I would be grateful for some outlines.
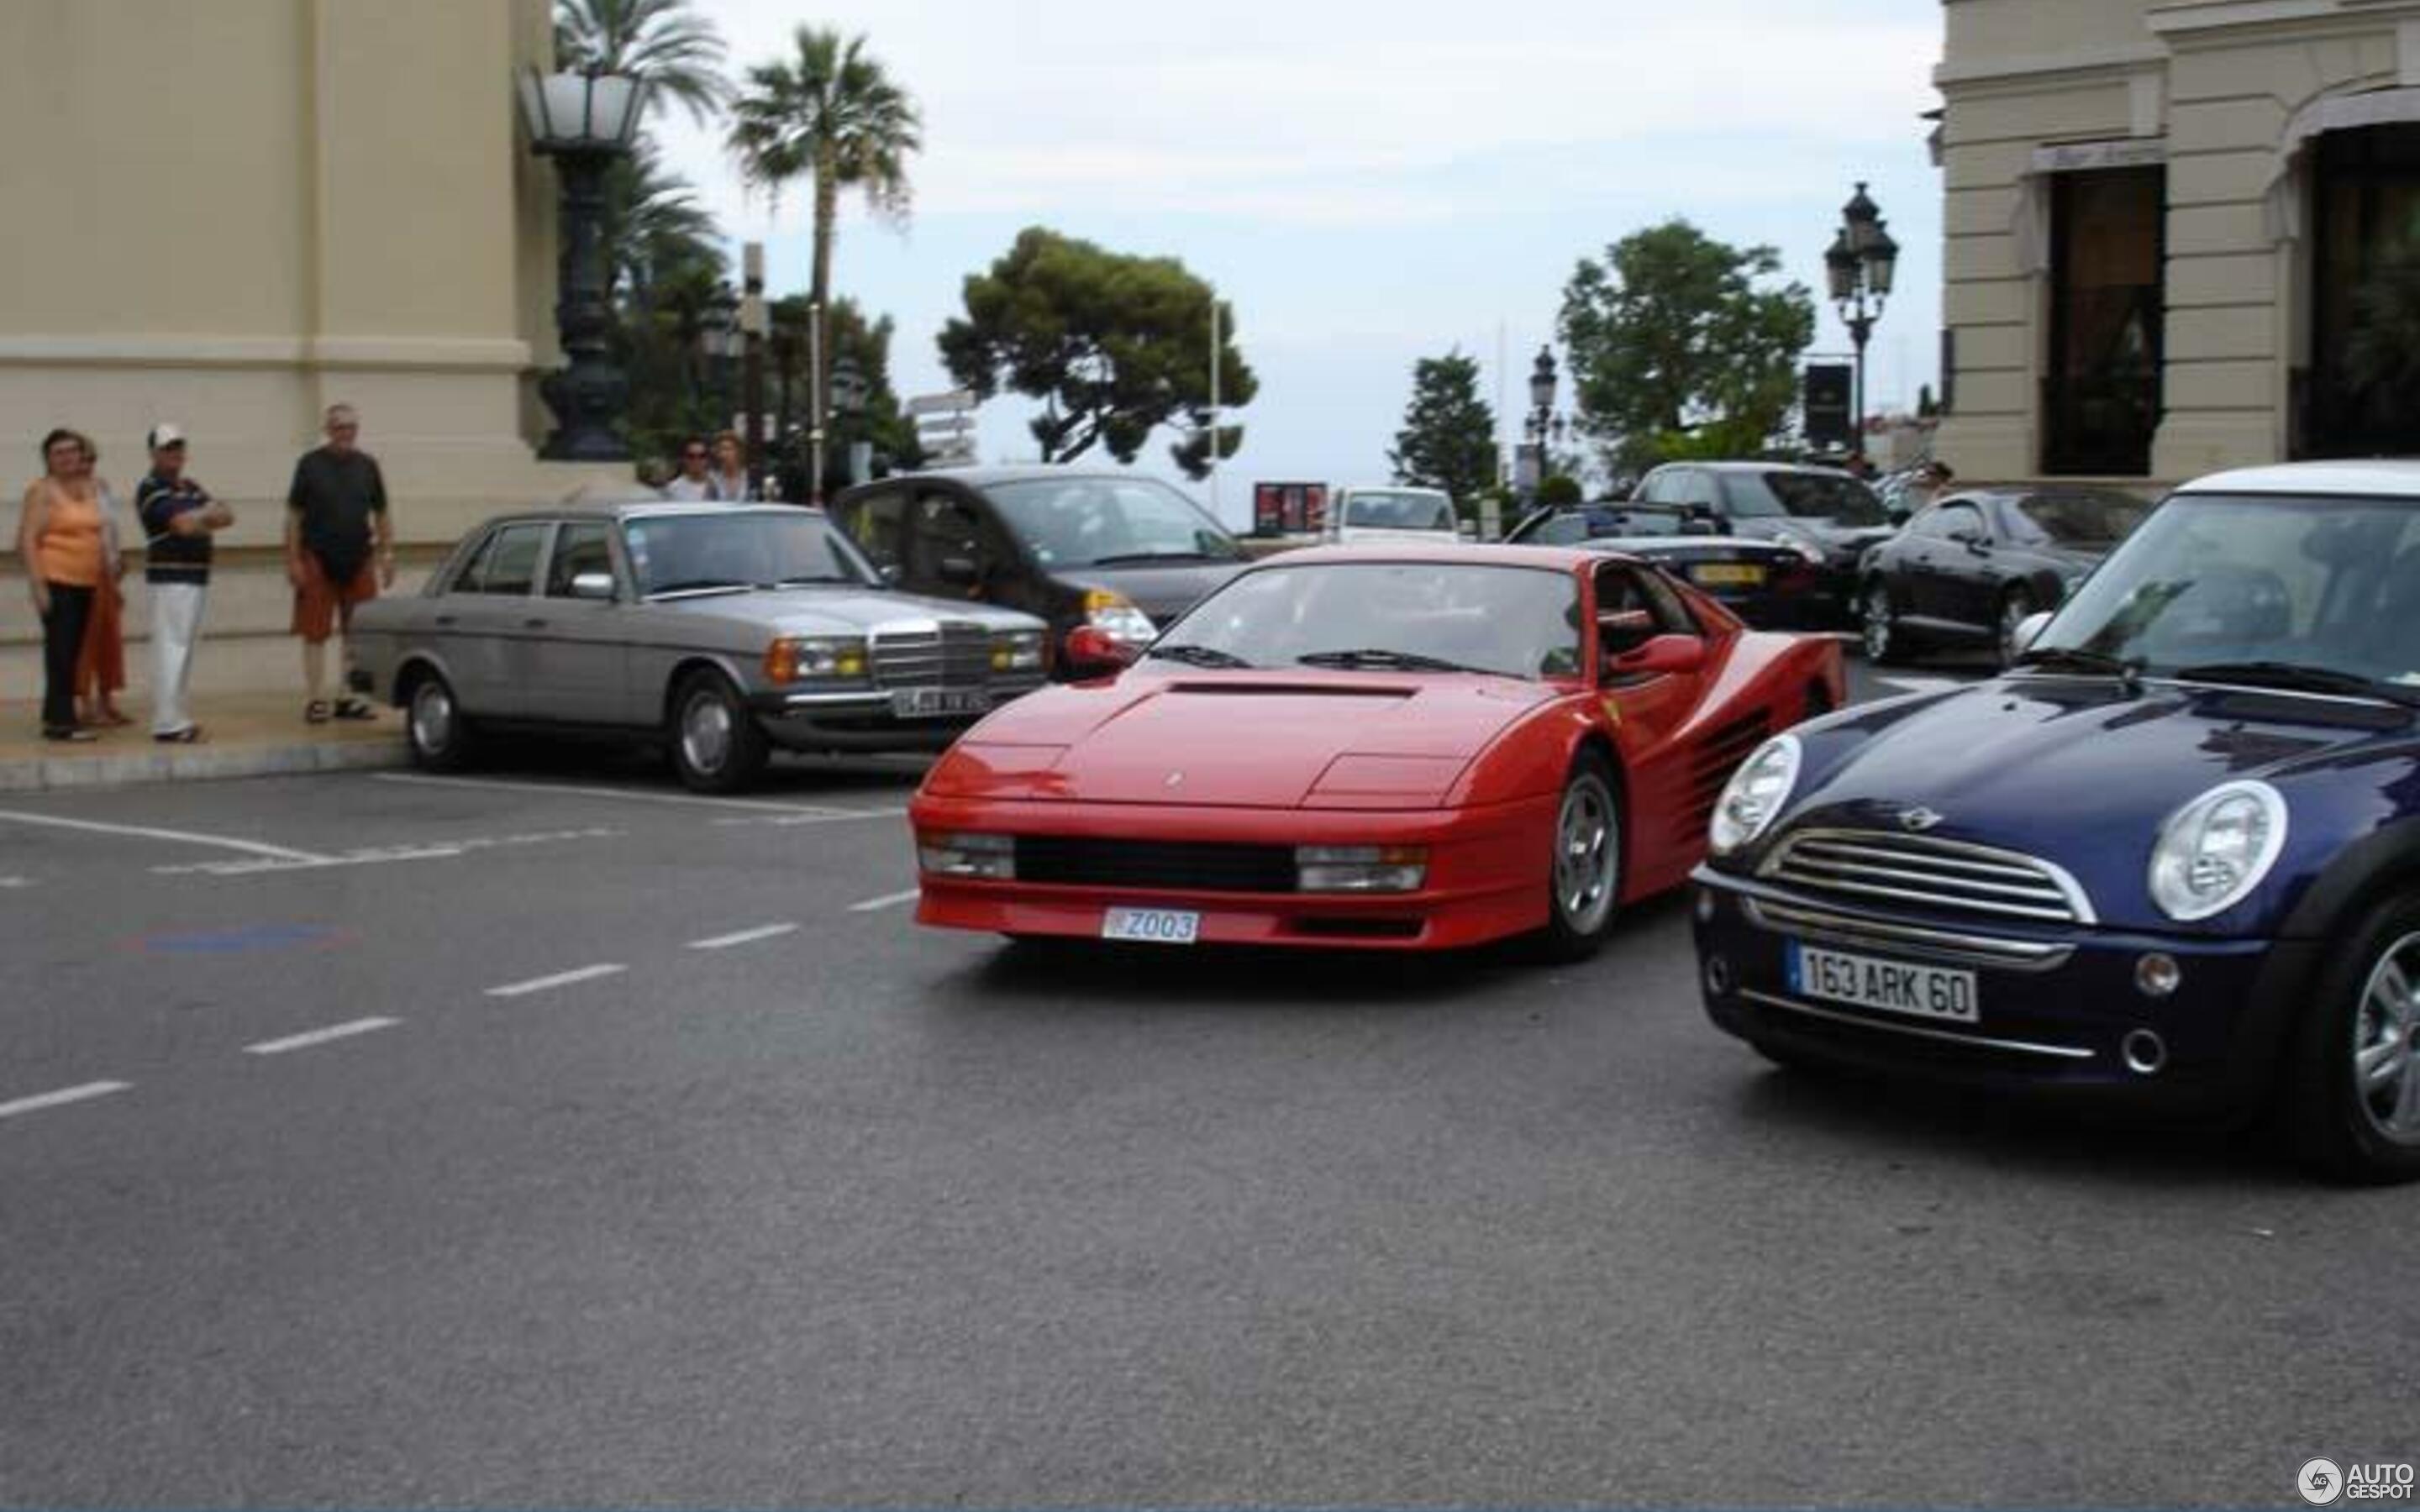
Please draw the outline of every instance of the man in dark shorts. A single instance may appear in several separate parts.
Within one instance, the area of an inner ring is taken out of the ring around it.
[[[370,705],[347,692],[331,704],[327,699],[327,642],[333,634],[349,629],[352,607],[394,584],[393,537],[382,477],[375,459],[358,449],[359,418],[349,405],[331,405],[323,419],[324,444],[299,458],[288,493],[285,544],[288,579],[295,591],[292,631],[302,639],[308,721],[375,718]]]

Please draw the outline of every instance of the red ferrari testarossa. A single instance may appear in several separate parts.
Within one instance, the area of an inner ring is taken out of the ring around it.
[[[1733,768],[1767,736],[1843,702],[1840,648],[1830,640],[1753,632],[1714,601],[1638,561],[1597,551],[1444,546],[1295,550],[1262,562],[1202,601],[1119,675],[1047,688],[1004,707],[967,733],[931,770],[909,809],[921,860],[919,922],[1010,935],[1403,949],[1456,948],[1534,932],[1550,954],[1575,959],[1599,945],[1622,904],[1680,884],[1702,856],[1710,810]]]

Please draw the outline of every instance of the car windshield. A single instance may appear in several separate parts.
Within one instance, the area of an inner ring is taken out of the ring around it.
[[[2103,545],[2125,539],[2149,513],[2149,504],[2131,495],[2095,492],[2036,495],[2020,501],[2012,519],[2020,540],[2058,545]]]
[[[1464,670],[1527,679],[1576,675],[1580,666],[1579,612],[1575,580],[1568,574],[1540,568],[1418,563],[1346,563],[1267,567],[1243,575],[1194,609],[1154,647],[1154,656],[1264,668],[1300,665],[1421,670]]]
[[[1070,477],[997,484],[984,489],[1013,533],[1042,567],[1063,568],[1155,561],[1233,561],[1241,558],[1241,548],[1223,529],[1168,485],[1142,478]]]
[[[2176,497],[2156,510],[2083,585],[2033,645],[2033,653],[2071,651],[2129,662],[2153,677],[2200,670],[2211,681],[2232,681],[2214,670],[2253,666],[2347,675],[2406,688],[2420,685],[2420,505],[2391,501],[2197,495]]]
[[[1343,519],[1345,526],[1382,529],[1453,532],[1456,527],[1451,505],[1444,495],[1431,491],[1356,491],[1348,496]]]
[[[1788,516],[1800,518],[1820,518],[1853,526],[1887,524],[1887,513],[1882,502],[1866,485],[1842,473],[1772,471],[1732,474],[1727,479],[1733,515],[1759,517]]]
[[[758,510],[645,516],[628,522],[625,538],[642,593],[647,595],[825,583],[878,586],[881,579],[865,561],[821,515],[797,510]]]

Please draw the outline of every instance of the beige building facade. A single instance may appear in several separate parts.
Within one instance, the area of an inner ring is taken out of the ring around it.
[[[2060,476],[2178,481],[2221,468],[2296,457],[2420,452],[2420,415],[2407,415],[2348,354],[2350,334],[2378,310],[2392,274],[2420,251],[2420,0],[1946,0],[1940,154],[1946,187],[1945,419],[1936,449],[1967,478]]]
[[[285,486],[327,403],[353,403],[387,478],[407,572],[422,570],[475,519],[493,510],[628,474],[536,461],[546,424],[534,378],[552,364],[556,186],[551,167],[529,155],[515,116],[514,70],[551,57],[546,0],[6,0],[0,13],[0,187],[13,224],[0,243],[0,445],[17,459],[0,512],[0,701],[35,693],[39,632],[12,557],[18,494],[38,472],[37,441],[54,424],[85,430],[102,448],[101,472],[128,501],[146,466],[141,439],[155,422],[173,420],[192,435],[192,472],[237,508],[240,524],[226,536],[196,681],[203,690],[291,678],[279,539]],[[144,626],[139,570],[129,575],[129,636]],[[130,546],[139,545],[129,507],[118,521]]]

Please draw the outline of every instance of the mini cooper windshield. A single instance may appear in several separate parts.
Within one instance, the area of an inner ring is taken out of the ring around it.
[[[2328,694],[2366,694],[2407,703],[2420,699],[2420,507],[2386,501],[2189,495],[2177,497],[2156,511],[2079,591],[2025,655],[2026,662],[2068,672],[2098,663],[2147,675]]]
[[[881,579],[823,517],[797,510],[734,511],[651,515],[629,521],[625,539],[642,593],[649,597],[825,584],[879,588]]]
[[[1537,568],[1417,563],[1345,563],[1265,568],[1246,575],[1206,600],[1152,648],[1152,657],[1202,667],[1247,668],[1305,667],[1400,671],[1470,671],[1529,679],[1576,675],[1581,666],[1576,581],[1565,574]]]

